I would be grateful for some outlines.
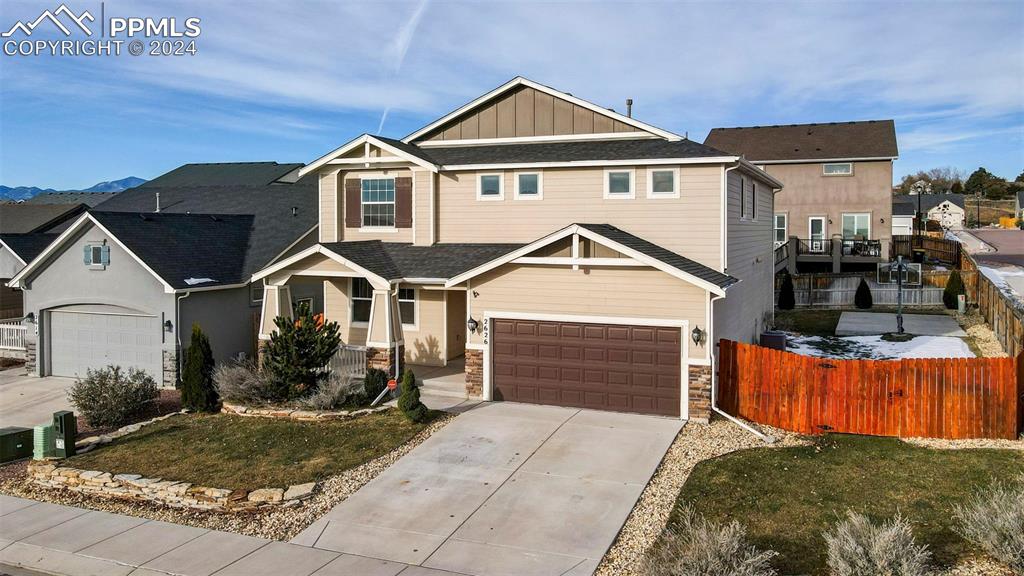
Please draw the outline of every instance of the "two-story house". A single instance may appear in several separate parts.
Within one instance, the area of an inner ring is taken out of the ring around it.
[[[256,273],[252,280],[265,283],[260,339],[269,339],[275,317],[292,315],[294,282],[321,281],[322,296],[310,304],[340,325],[346,353],[367,354],[371,365],[394,370],[395,360],[421,366],[453,366],[464,372],[466,393],[481,398],[656,414],[699,419],[709,417],[715,344],[721,337],[751,342],[772,322],[772,217],[779,180],[747,161],[524,78],[516,78],[401,139],[361,135],[301,168],[299,176],[316,176],[319,193],[319,242]]]
[[[869,267],[889,259],[891,239],[893,162],[898,156],[894,120],[726,128],[714,128],[705,140],[706,145],[740,155],[786,184],[785,191],[776,196],[773,225],[775,245],[790,242],[790,252],[799,271],[825,270],[834,272]]]

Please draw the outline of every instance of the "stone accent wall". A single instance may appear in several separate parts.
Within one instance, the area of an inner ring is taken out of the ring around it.
[[[697,422],[708,422],[711,414],[711,392],[712,366],[690,366],[688,374],[688,386],[689,420]]]
[[[220,412],[239,416],[287,419],[306,421],[342,420],[391,409],[386,405],[349,411],[314,411],[283,408],[255,408],[223,403]]]
[[[59,466],[59,461],[32,461],[28,467],[28,474],[34,484],[47,488],[60,489],[111,499],[121,499],[154,502],[171,507],[223,512],[237,512],[277,506],[291,507],[300,505],[302,501],[311,497],[315,491],[316,482],[282,488],[270,488],[248,491],[197,486],[190,483],[156,478],[145,478],[137,474],[112,474],[108,472],[83,470]]]
[[[465,349],[465,373],[466,391],[468,396],[477,398],[482,397],[483,385],[483,350]]]
[[[381,348],[368,348],[366,352],[367,356],[367,367],[383,370],[390,374],[394,374],[394,368],[392,364],[392,356],[394,352],[394,348],[383,349]],[[398,358],[402,360],[404,353],[404,346],[398,346]]]
[[[32,333],[34,330],[34,326],[30,325],[28,331],[31,333],[26,336],[25,345],[25,364],[26,374],[30,376],[39,376],[38,367],[37,342],[36,336]]]
[[[176,348],[171,350],[164,349],[162,352],[162,368],[163,370],[162,387],[167,388],[173,388],[177,386],[178,378],[178,350]]]

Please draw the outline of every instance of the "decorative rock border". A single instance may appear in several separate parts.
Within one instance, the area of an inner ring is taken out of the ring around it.
[[[165,420],[173,416],[187,413],[186,409],[153,418],[147,421],[137,423],[124,426],[112,432],[105,434],[87,437],[76,441],[75,445],[77,454],[85,453],[100,445],[109,443],[116,439],[138,431],[142,428],[151,424]]]
[[[28,466],[28,476],[35,485],[48,488],[60,489],[108,498],[147,501],[163,504],[170,507],[223,512],[241,512],[270,507],[293,507],[312,497],[318,485],[314,482],[280,488],[267,488],[250,491],[207,487],[158,478],[146,478],[136,474],[112,474],[108,472],[83,470],[59,466],[51,461],[31,461]]]
[[[240,416],[288,419],[304,421],[327,420],[342,420],[383,411],[392,407],[384,405],[350,411],[316,411],[282,408],[255,408],[238,405],[223,403],[221,409],[222,413]]]

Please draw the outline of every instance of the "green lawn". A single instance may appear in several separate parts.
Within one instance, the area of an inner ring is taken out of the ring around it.
[[[975,549],[954,532],[951,515],[954,505],[965,500],[976,487],[988,484],[993,478],[1012,479],[1024,468],[1024,452],[1012,450],[933,450],[911,446],[896,439],[859,436],[833,435],[822,437],[816,445],[782,449],[762,448],[740,451],[700,463],[691,474],[678,497],[677,505],[691,504],[710,519],[722,522],[737,520],[747,527],[752,544],[780,552],[773,564],[783,574],[827,574],[823,534],[848,508],[866,514],[875,521],[885,520],[899,512],[912,521],[916,538],[931,549],[935,563],[948,566]]]
[[[394,409],[347,420],[312,422],[224,415],[181,415],[156,423],[111,444],[68,460],[66,465],[81,469],[134,474],[183,481],[217,488],[246,489],[281,487],[323,479],[388,453],[410,439],[427,425],[410,423],[399,410]]]

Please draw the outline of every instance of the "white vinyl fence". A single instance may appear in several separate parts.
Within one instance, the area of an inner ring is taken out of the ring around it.
[[[342,345],[328,363],[327,367],[333,372],[339,374],[348,374],[354,378],[364,378],[366,371],[366,348],[362,346],[358,346]]]
[[[862,276],[832,277],[820,277],[814,278],[793,276],[796,307],[840,308],[853,306],[856,292],[861,280]],[[909,307],[928,307],[943,306],[943,287],[924,285],[926,286],[903,286],[903,305]],[[894,284],[881,284],[870,278],[866,278],[871,293],[874,306],[896,307],[898,287]],[[778,289],[775,296],[778,302]]]
[[[25,337],[27,328],[19,318],[18,320],[10,320],[0,321],[0,349],[6,350],[25,351]]]

